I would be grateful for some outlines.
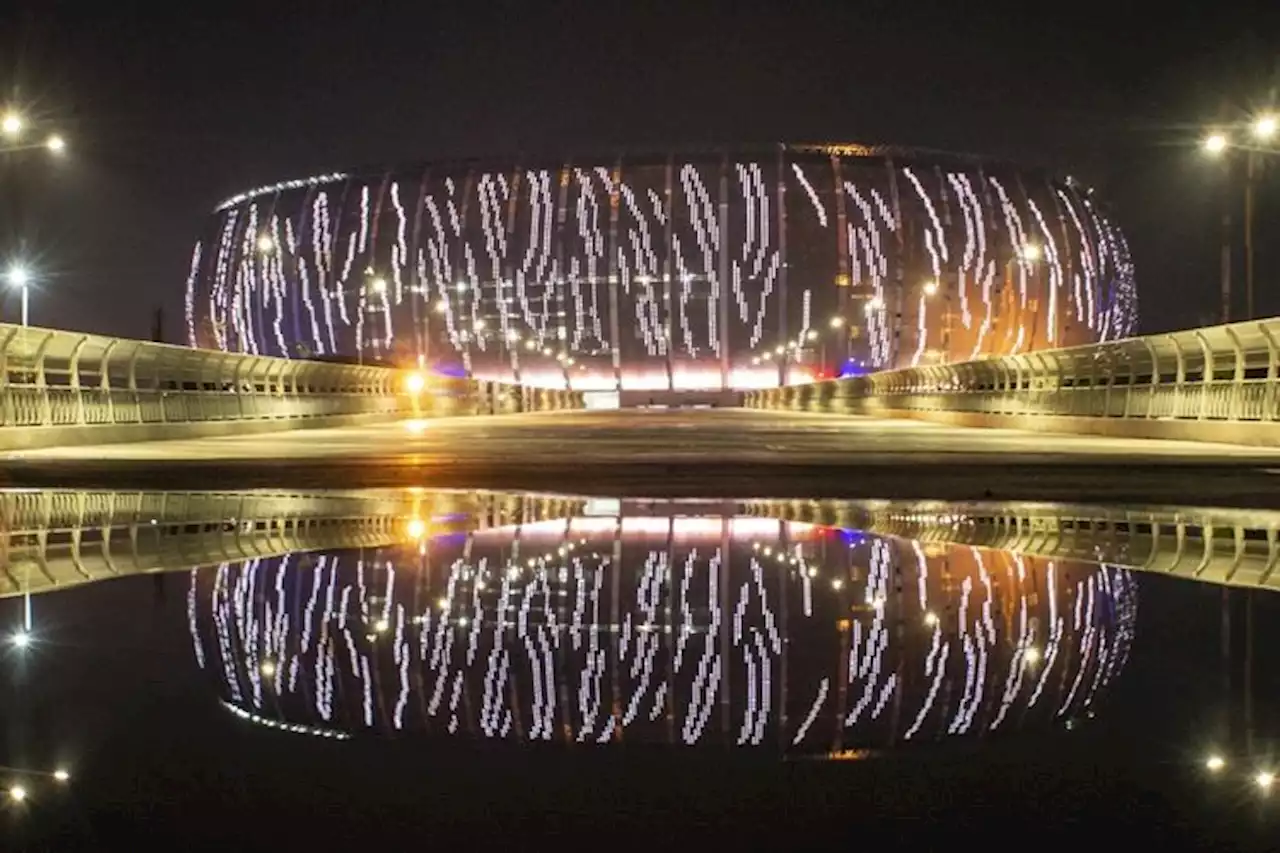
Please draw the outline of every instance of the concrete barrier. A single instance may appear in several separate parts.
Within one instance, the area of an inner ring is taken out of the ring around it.
[[[0,451],[45,447],[205,437],[358,424],[402,418],[508,413],[584,407],[580,392],[532,389],[378,365],[357,365],[237,354],[71,332],[0,324]]]
[[[1179,440],[1280,447],[1280,344],[1280,319],[1269,319],[1057,350],[1050,350],[951,364],[935,364],[842,379],[749,392],[743,401],[747,408],[852,414],[917,419],[963,426],[1004,428],[1080,435]]]

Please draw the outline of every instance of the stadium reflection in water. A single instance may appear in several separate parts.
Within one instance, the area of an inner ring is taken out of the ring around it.
[[[794,753],[852,757],[905,742],[971,737],[1028,726],[1065,726],[1091,711],[1124,668],[1136,624],[1136,581],[1126,568],[887,535],[754,515],[731,503],[586,502],[568,516],[448,533],[431,526],[407,544],[268,558],[192,571],[189,608],[195,659],[217,681],[226,705],[241,716],[287,731],[337,738],[414,733],[513,741],[747,745]]]

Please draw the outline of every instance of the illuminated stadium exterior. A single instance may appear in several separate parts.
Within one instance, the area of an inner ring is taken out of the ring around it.
[[[417,542],[224,564],[192,572],[187,611],[194,654],[227,707],[245,719],[283,731],[327,737],[420,735],[508,741],[742,746],[839,757],[911,743],[983,737],[992,732],[1057,727],[1089,716],[1123,671],[1137,626],[1137,583],[1127,569],[745,514],[739,507],[710,502],[600,501],[567,516],[426,537]]]
[[[535,386],[620,391],[761,388],[877,369],[1113,339],[1128,335],[1136,323],[1136,294],[1126,241],[1089,190],[1070,179],[956,155],[852,145],[780,145],[771,147],[555,161],[454,162],[328,175],[264,188],[230,199],[218,208],[192,259],[186,302],[187,335],[195,345],[262,354],[423,363],[448,372]]]

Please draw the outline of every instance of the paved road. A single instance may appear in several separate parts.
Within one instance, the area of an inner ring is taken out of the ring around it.
[[[1221,461],[1225,458],[1280,465],[1280,450],[1186,442],[1051,435],[1022,431],[955,427],[910,420],[891,420],[852,416],[709,409],[705,410],[634,410],[565,412],[492,417],[458,418],[258,435],[24,451],[8,457],[38,460],[241,460],[394,459],[399,461],[502,462],[517,457],[528,461],[590,463],[697,460],[741,464],[782,462],[789,463],[887,459],[912,462],[972,460],[993,461],[1067,459],[1075,461]]]
[[[916,421],[730,410],[627,410],[468,418],[210,439],[36,450],[10,454],[0,464],[0,480],[13,485],[136,485],[140,487],[369,486],[415,483],[457,486],[524,488],[606,494],[847,497],[905,497],[1172,501],[1272,506],[1280,498],[1280,451],[1209,444],[1068,436],[952,427]]]

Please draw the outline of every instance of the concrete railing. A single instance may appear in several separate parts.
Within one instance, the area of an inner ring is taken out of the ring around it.
[[[413,372],[388,367],[287,359],[230,353],[71,332],[0,324],[0,449],[192,437],[347,424],[398,417],[464,415],[583,407],[581,395],[425,375],[412,383]]]
[[[1280,317],[1121,340],[1100,344],[887,371],[867,376],[750,392],[743,399],[748,408],[850,413],[892,417],[912,417],[955,424],[1147,438],[1163,438],[1280,446],[1280,382],[1276,376],[1280,352]]]

